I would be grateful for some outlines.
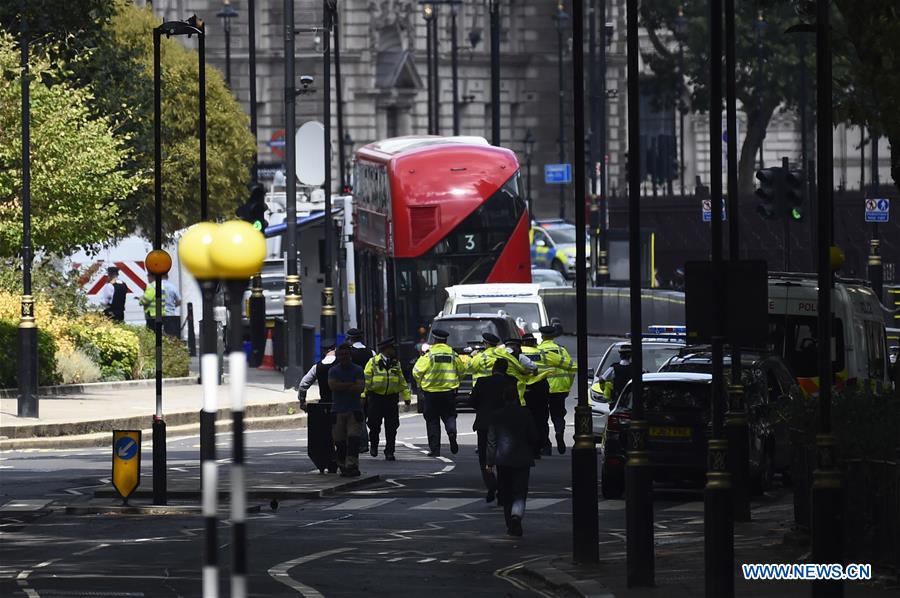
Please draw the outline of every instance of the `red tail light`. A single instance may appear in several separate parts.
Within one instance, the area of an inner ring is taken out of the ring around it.
[[[610,430],[622,430],[630,421],[630,414],[626,413],[615,413],[608,416],[607,428]]]

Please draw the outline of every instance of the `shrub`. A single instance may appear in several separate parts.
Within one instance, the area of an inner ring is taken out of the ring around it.
[[[163,334],[163,376],[167,378],[174,377],[183,377],[188,375],[190,359],[186,344],[182,340]],[[136,334],[139,340],[140,348],[140,355],[135,371],[135,378],[151,378],[155,376],[155,333],[145,327],[127,327]]]
[[[0,388],[14,388],[18,386],[18,322],[6,320],[0,320]],[[38,327],[38,384],[42,386],[54,385],[58,380],[55,357],[57,346],[52,336],[46,331]]]
[[[113,324],[100,315],[88,315],[70,326],[68,333],[74,341],[76,346],[83,351],[100,366],[103,381],[132,380],[139,357],[140,350],[138,336],[128,327]]]
[[[78,349],[74,349],[70,352],[63,352],[61,351],[57,353],[57,370],[62,384],[77,384],[95,382],[99,381],[102,377],[101,368],[84,352]]]

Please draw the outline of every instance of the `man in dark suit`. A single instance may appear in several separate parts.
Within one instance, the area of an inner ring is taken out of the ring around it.
[[[491,502],[495,499],[497,482],[493,472],[486,469],[487,439],[491,416],[494,412],[503,407],[503,397],[507,388],[516,393],[516,380],[507,374],[508,362],[503,359],[496,359],[492,365],[492,375],[481,378],[470,393],[470,402],[476,413],[473,429],[477,434],[477,441],[479,465],[487,492],[486,502]]]
[[[498,488],[498,501],[503,505],[508,534],[515,536],[522,536],[522,523],[527,495],[530,469],[534,464],[535,450],[540,447],[538,433],[530,410],[521,406],[517,393],[510,389],[504,391],[504,406],[492,414],[487,439],[486,471],[492,471],[497,466]]]

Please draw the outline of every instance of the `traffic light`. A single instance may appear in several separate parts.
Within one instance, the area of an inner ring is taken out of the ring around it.
[[[761,202],[757,207],[757,213],[763,218],[768,220],[775,219],[778,215],[781,199],[782,182],[784,171],[781,167],[772,167],[759,170],[755,176],[760,181],[760,185],[754,193],[759,198]]]
[[[248,201],[236,209],[235,214],[240,218],[252,224],[258,230],[262,231],[269,225],[265,218],[267,210],[267,205],[265,201],[265,189],[260,183],[254,183],[250,188],[250,197]]]
[[[785,186],[785,209],[788,217],[793,221],[798,222],[803,220],[805,214],[803,204],[804,198],[803,191],[804,177],[803,172],[798,170],[792,171],[784,168]]]

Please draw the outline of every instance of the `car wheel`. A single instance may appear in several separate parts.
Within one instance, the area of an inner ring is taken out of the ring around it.
[[[601,474],[601,490],[602,496],[606,499],[618,499],[622,497],[624,490],[624,473],[621,467],[611,467],[604,463]]]

